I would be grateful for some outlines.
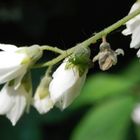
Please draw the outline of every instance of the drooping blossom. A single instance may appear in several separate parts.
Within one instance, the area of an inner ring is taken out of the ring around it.
[[[89,63],[89,57],[90,53],[88,49],[82,48],[80,49],[82,50],[77,50],[77,52],[70,57],[65,59],[63,62],[56,70],[53,74],[52,77],[53,78],[51,82],[50,83],[49,88],[50,96],[52,100],[56,106],[63,110],[64,109],[70,105],[79,94],[82,88],[85,81],[88,70],[88,65],[89,67],[88,61]]]
[[[41,57],[42,53],[42,51],[38,45],[34,45],[30,47],[21,47],[19,48],[13,45],[0,44],[0,49],[3,51],[0,51],[0,84],[7,82],[11,80],[16,79],[15,84],[15,88],[19,86],[21,81],[23,77],[26,73],[29,67],[34,63]]]
[[[31,105],[32,88],[30,76],[27,74],[31,66],[40,58],[42,54],[42,51],[37,44],[30,47],[23,47],[19,48],[13,45],[0,44],[0,49],[3,51],[0,51],[0,84],[6,83],[3,87],[0,92],[0,114],[2,115],[6,115],[8,119],[12,122],[14,126],[23,113],[25,109],[25,108],[29,109],[30,103]]]
[[[6,116],[12,123],[12,125],[15,125],[23,113],[28,103],[28,101],[30,98],[30,94],[31,90],[29,91],[28,92],[24,86],[24,84],[20,84],[20,86],[16,89],[14,89],[13,84],[7,83],[7,85],[6,83],[0,92],[0,115],[6,115]]]

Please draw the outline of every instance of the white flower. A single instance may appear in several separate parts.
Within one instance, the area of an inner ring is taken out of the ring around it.
[[[47,113],[52,107],[53,109],[53,105],[54,105],[50,97],[49,93],[48,88],[51,78],[47,76],[44,76],[41,80],[41,81],[36,91],[34,98],[34,102],[33,104],[36,109],[37,109],[40,114],[42,114]]]
[[[15,90],[12,84],[11,86],[10,83],[6,83],[8,84],[5,84],[0,93],[0,115],[6,115],[6,117],[12,122],[12,126],[13,124],[14,126],[19,119],[23,113],[27,103],[27,99],[25,98],[27,98],[29,94],[28,93],[22,84]]]
[[[28,67],[35,61],[39,59],[42,54],[42,52],[38,45],[34,45],[30,47],[23,47],[17,48],[16,46],[12,45],[0,44],[0,49],[4,51],[0,51],[0,84],[7,82],[16,78],[15,87],[15,88],[19,86],[21,81],[21,80],[27,71]]]
[[[131,36],[132,39],[130,44],[130,48],[139,48],[140,46],[140,34],[139,36],[140,32],[140,15],[137,15],[137,16],[127,22],[126,25],[127,28],[122,32],[124,35],[128,35],[132,34],[132,38]],[[140,8],[140,2],[138,1],[135,3],[134,4],[131,8],[129,14],[133,12],[139,8]]]
[[[77,67],[76,66],[66,69],[67,61],[64,61],[57,69],[53,74],[53,80],[51,82],[49,87],[50,95],[51,98],[54,103],[55,104],[61,109],[63,110],[64,109],[72,103],[74,99],[78,96],[83,85],[85,81],[86,75],[88,70],[87,68],[81,76],[79,75],[79,71]]]
[[[140,125],[140,104],[136,105],[136,106],[133,111],[132,116],[133,121],[137,124]]]
[[[10,121],[11,121],[14,126],[23,113],[26,106],[28,111],[31,102],[32,96],[31,98],[32,92],[31,81],[30,76],[26,74],[30,67],[41,57],[42,53],[42,51],[38,45],[34,45],[30,47],[24,47],[18,48],[14,45],[10,45],[0,44],[0,49],[4,51],[0,51],[0,84],[7,82],[4,86],[0,92],[0,114],[3,115],[5,114]]]

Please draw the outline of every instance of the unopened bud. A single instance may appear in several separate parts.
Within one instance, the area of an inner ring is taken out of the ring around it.
[[[47,75],[42,78],[40,83],[38,87],[37,88],[36,93],[35,91],[34,102],[34,106],[38,111],[40,114],[43,114],[47,112],[53,107],[53,103],[50,97],[49,91],[48,87],[49,89],[50,80],[51,82],[51,77]]]

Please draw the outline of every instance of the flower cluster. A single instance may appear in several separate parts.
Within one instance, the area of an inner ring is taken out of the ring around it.
[[[107,70],[117,63],[117,56],[120,54],[124,55],[123,49],[112,50],[109,43],[106,40],[106,35],[118,27],[120,27],[120,23],[119,21],[105,30],[81,43],[70,49],[68,49],[68,55],[66,55],[66,51],[56,48],[50,46],[46,46],[33,45],[29,47],[19,47],[19,48],[14,45],[0,44],[0,82],[1,86],[0,95],[0,115],[5,115],[12,123],[12,125],[15,125],[26,109],[28,113],[31,105],[35,107],[37,111],[41,114],[47,113],[50,110],[55,106],[63,110],[69,106],[79,94],[85,81],[87,73],[89,68],[94,62],[98,61],[101,70]],[[33,94],[31,77],[30,70],[43,55],[43,50],[47,50],[56,52],[61,55],[50,62],[43,63],[43,66],[48,66],[47,72],[41,80],[34,94]],[[125,35],[132,35],[132,39],[130,45],[131,48],[140,48],[140,35],[139,37],[140,29],[140,15],[137,15],[126,23],[126,29],[122,33]],[[93,61],[90,60],[90,54],[89,45],[98,40],[100,38],[102,38],[102,43],[101,43],[99,52],[93,59]],[[61,60],[64,59],[62,63],[54,72],[51,76],[50,68]],[[129,13],[132,17],[132,12],[138,9],[140,9],[140,1],[137,1],[132,7]],[[139,114],[137,115],[137,111],[133,114],[139,117]],[[140,58],[140,49],[137,54]],[[123,24],[126,22],[124,20]]]
[[[90,60],[89,59],[90,54],[89,49],[83,48],[79,48],[81,49],[77,49],[74,54],[64,60],[62,64],[58,67],[54,73],[53,72],[52,78],[47,74],[43,77],[36,91],[34,99],[34,105],[37,110],[42,114],[48,112],[54,105],[58,107],[62,110],[69,106],[79,94],[82,87],[85,81],[87,72],[88,72],[88,65]]]
[[[10,45],[0,44],[0,49],[3,51],[0,51],[0,84],[4,84],[0,92],[0,114],[3,115],[5,114],[7,118],[11,121],[14,126],[23,113],[26,107],[28,111],[30,103],[31,105],[32,88],[29,70],[32,65],[42,56],[42,51],[37,44],[30,47],[24,47],[18,48],[14,45]]]
[[[61,109],[64,109],[71,104],[73,100],[77,97],[84,83],[88,69],[89,54],[89,50],[87,49],[84,50],[83,47],[81,50],[77,49],[73,55],[66,58],[53,74],[52,77],[48,74],[47,74],[42,78],[40,83],[35,92],[34,97],[32,97],[32,84],[30,72],[31,67],[36,63],[42,55],[42,50],[39,45],[35,45],[28,47],[21,47],[19,48],[13,45],[0,44],[0,49],[3,51],[0,51],[0,84],[4,84],[0,92],[0,114],[5,116],[11,121],[14,126],[22,115],[25,110],[29,111],[30,105],[33,105],[38,111],[41,114],[48,112],[53,106],[57,106]]]

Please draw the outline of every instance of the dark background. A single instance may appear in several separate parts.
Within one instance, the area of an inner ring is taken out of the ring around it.
[[[57,46],[63,49],[67,49],[88,38],[94,33],[98,32],[108,26],[112,24],[123,17],[127,14],[131,6],[134,2],[134,0],[0,0],[0,42],[8,44],[14,44],[18,46],[22,46],[35,44]],[[72,130],[89,107],[86,107],[78,110],[77,109],[77,113],[71,114],[69,110],[62,112],[57,110],[54,112],[48,113],[48,116],[39,116],[37,112],[33,110],[30,115],[25,115],[19,122],[16,127],[12,127],[10,123],[3,117],[0,118],[0,140],[7,140],[11,137],[16,140],[16,139],[25,140],[38,140],[38,135],[42,135],[42,140],[68,140],[72,131]],[[131,60],[135,55],[136,51],[129,48],[130,37],[125,37],[120,33],[126,27],[122,27],[117,30],[112,32],[107,38],[111,45],[113,49],[122,48],[125,50],[125,57],[120,57],[121,62],[120,60],[117,65],[109,71],[115,73],[124,68]],[[37,121],[48,117],[48,121],[46,118],[45,122],[38,126],[37,123],[37,128],[39,127],[40,131],[36,130],[36,123]],[[93,51],[97,52],[100,41],[96,44],[91,46]],[[66,118],[63,116],[67,116],[66,119],[57,122],[57,119],[62,118]],[[30,133],[34,133],[34,137],[30,138]],[[98,65],[96,66],[95,71],[99,71]],[[20,130],[22,126],[22,133]],[[55,116],[54,118],[51,116]],[[47,58],[47,52],[46,55]]]

